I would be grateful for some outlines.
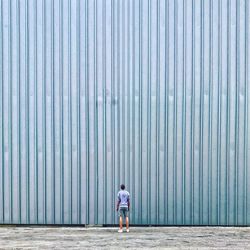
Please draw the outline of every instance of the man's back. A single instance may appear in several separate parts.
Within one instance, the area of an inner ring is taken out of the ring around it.
[[[127,208],[128,208],[129,198],[130,195],[128,191],[124,190],[120,190],[118,193],[118,199],[120,202],[120,208],[124,207]]]

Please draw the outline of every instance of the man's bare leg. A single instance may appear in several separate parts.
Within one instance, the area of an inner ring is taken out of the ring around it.
[[[126,228],[128,232],[129,229],[129,217],[127,215],[126,220]]]
[[[120,230],[122,230],[123,225],[122,216],[120,216]]]

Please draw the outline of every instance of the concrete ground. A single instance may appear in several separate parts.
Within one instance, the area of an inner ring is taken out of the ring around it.
[[[129,233],[118,233],[116,228],[106,228],[62,227],[12,227],[2,226],[0,229],[0,249],[119,249],[125,248],[136,249],[149,249],[153,248],[162,249],[250,249],[250,228],[245,227],[239,228],[228,227],[224,228],[220,227],[136,227],[131,228]]]

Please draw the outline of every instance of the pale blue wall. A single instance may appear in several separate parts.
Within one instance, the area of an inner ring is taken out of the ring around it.
[[[248,0],[50,0],[0,0],[0,223],[49,224],[116,224],[115,199],[120,183],[124,182],[132,195],[131,224],[198,225],[250,225],[250,153],[250,100],[250,4]]]

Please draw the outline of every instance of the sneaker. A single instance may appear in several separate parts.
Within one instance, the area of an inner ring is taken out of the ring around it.
[[[119,229],[118,232],[121,233],[124,231],[121,229]]]
[[[128,234],[129,230],[129,229],[127,229],[126,231]]]

